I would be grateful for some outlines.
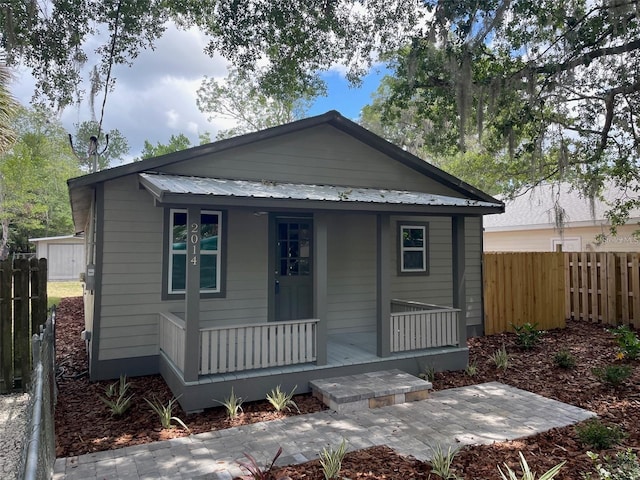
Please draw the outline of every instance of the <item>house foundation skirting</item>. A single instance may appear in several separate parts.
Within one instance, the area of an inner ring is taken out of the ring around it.
[[[453,347],[427,351],[423,354],[404,358],[391,357],[381,358],[375,362],[337,366],[333,365],[317,366],[313,364],[300,365],[293,367],[272,368],[239,373],[202,376],[195,382],[185,382],[181,374],[167,357],[161,354],[159,365],[161,374],[175,396],[179,398],[179,403],[186,412],[196,412],[208,408],[217,406],[228,397],[233,387],[235,395],[240,397],[245,401],[263,400],[273,388],[279,385],[283,391],[291,391],[296,386],[296,393],[307,393],[311,391],[309,381],[318,379],[348,375],[353,375],[381,370],[397,369],[416,376],[427,367],[432,367],[439,371],[464,369],[468,363],[468,349]]]

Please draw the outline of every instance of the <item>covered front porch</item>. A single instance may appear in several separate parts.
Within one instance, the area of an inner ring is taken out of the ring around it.
[[[309,391],[308,381],[318,378],[396,368],[415,374],[429,366],[440,370],[464,368],[467,362],[467,350],[460,334],[466,328],[459,309],[403,300],[391,300],[388,332],[366,331],[328,334],[323,342],[318,339],[319,319],[282,322],[269,322],[199,329],[198,376],[196,381],[185,381],[184,372],[185,364],[194,353],[185,350],[186,322],[176,314],[160,313],[160,354],[161,372],[176,395],[188,394],[180,401],[186,411],[198,410],[211,405],[214,398],[220,400],[229,395],[231,388],[246,401],[264,398],[263,389],[268,390],[278,385],[300,393]],[[385,356],[379,355],[379,342],[380,332],[387,342]]]

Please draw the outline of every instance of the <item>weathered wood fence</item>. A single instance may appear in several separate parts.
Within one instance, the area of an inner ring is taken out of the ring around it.
[[[627,324],[640,329],[640,253],[584,252],[574,253],[564,253],[566,258],[565,281],[567,286],[566,317],[612,325]]]
[[[570,318],[610,325],[630,325],[640,329],[640,253],[594,252],[509,252],[509,253],[484,253],[484,290],[485,334],[512,331],[512,324],[537,323],[540,329],[560,328],[565,325],[565,320]]]
[[[31,336],[35,333],[39,333],[39,326],[45,323],[47,316],[47,268],[46,259],[11,259],[0,262],[0,393],[9,392],[19,385],[25,392],[29,387],[32,368],[31,359]]]
[[[548,252],[510,252],[506,253],[485,253],[483,258],[485,334],[513,331],[512,324],[521,325],[525,323],[538,324],[539,329],[562,328],[565,324],[565,257],[563,253]]]

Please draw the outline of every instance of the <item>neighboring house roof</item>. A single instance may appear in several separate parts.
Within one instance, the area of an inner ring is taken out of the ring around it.
[[[74,220],[76,228],[84,226],[91,204],[93,186],[101,182],[116,179],[127,175],[154,171],[162,167],[243,146],[322,125],[330,125],[422,174],[435,179],[449,188],[471,199],[487,202],[502,206],[496,199],[382,138],[343,116],[338,111],[329,111],[324,114],[236,137],[120,166],[68,180]]]
[[[501,203],[467,199],[419,192],[355,187],[351,188],[342,186],[263,182],[157,174],[139,173],[142,185],[155,195],[158,200],[163,201],[165,196],[173,194],[182,194],[203,195],[219,197],[244,197],[268,199],[286,199],[331,202],[352,202],[376,204],[417,205],[425,206],[486,207],[490,209],[501,208]]]
[[[536,186],[526,193],[511,200],[505,200],[505,213],[484,217],[484,231],[526,230],[531,229],[552,228],[556,226],[556,205],[563,210],[563,226],[584,226],[608,224],[606,212],[611,209],[616,199],[621,198],[625,195],[624,191],[610,184],[605,187],[601,194],[602,199],[596,197],[593,202],[582,193],[567,183],[559,184],[545,184]],[[631,219],[640,217],[640,209],[633,209],[629,212]]]

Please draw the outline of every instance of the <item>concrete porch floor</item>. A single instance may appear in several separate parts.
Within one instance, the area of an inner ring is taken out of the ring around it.
[[[345,438],[351,451],[376,445],[387,445],[403,455],[411,455],[422,460],[428,460],[434,447],[439,445],[445,449],[470,444],[486,444],[519,438],[581,421],[596,415],[592,412],[496,382],[434,392],[428,400],[342,413],[328,411],[189,436],[183,438],[68,458],[57,459],[53,478],[57,480],[100,479],[154,480],[159,479],[220,479],[229,480],[243,473],[235,461],[243,458],[243,453],[250,453],[261,463],[271,458],[281,445],[284,452],[277,464],[301,463],[314,458],[326,446],[336,446]]]

